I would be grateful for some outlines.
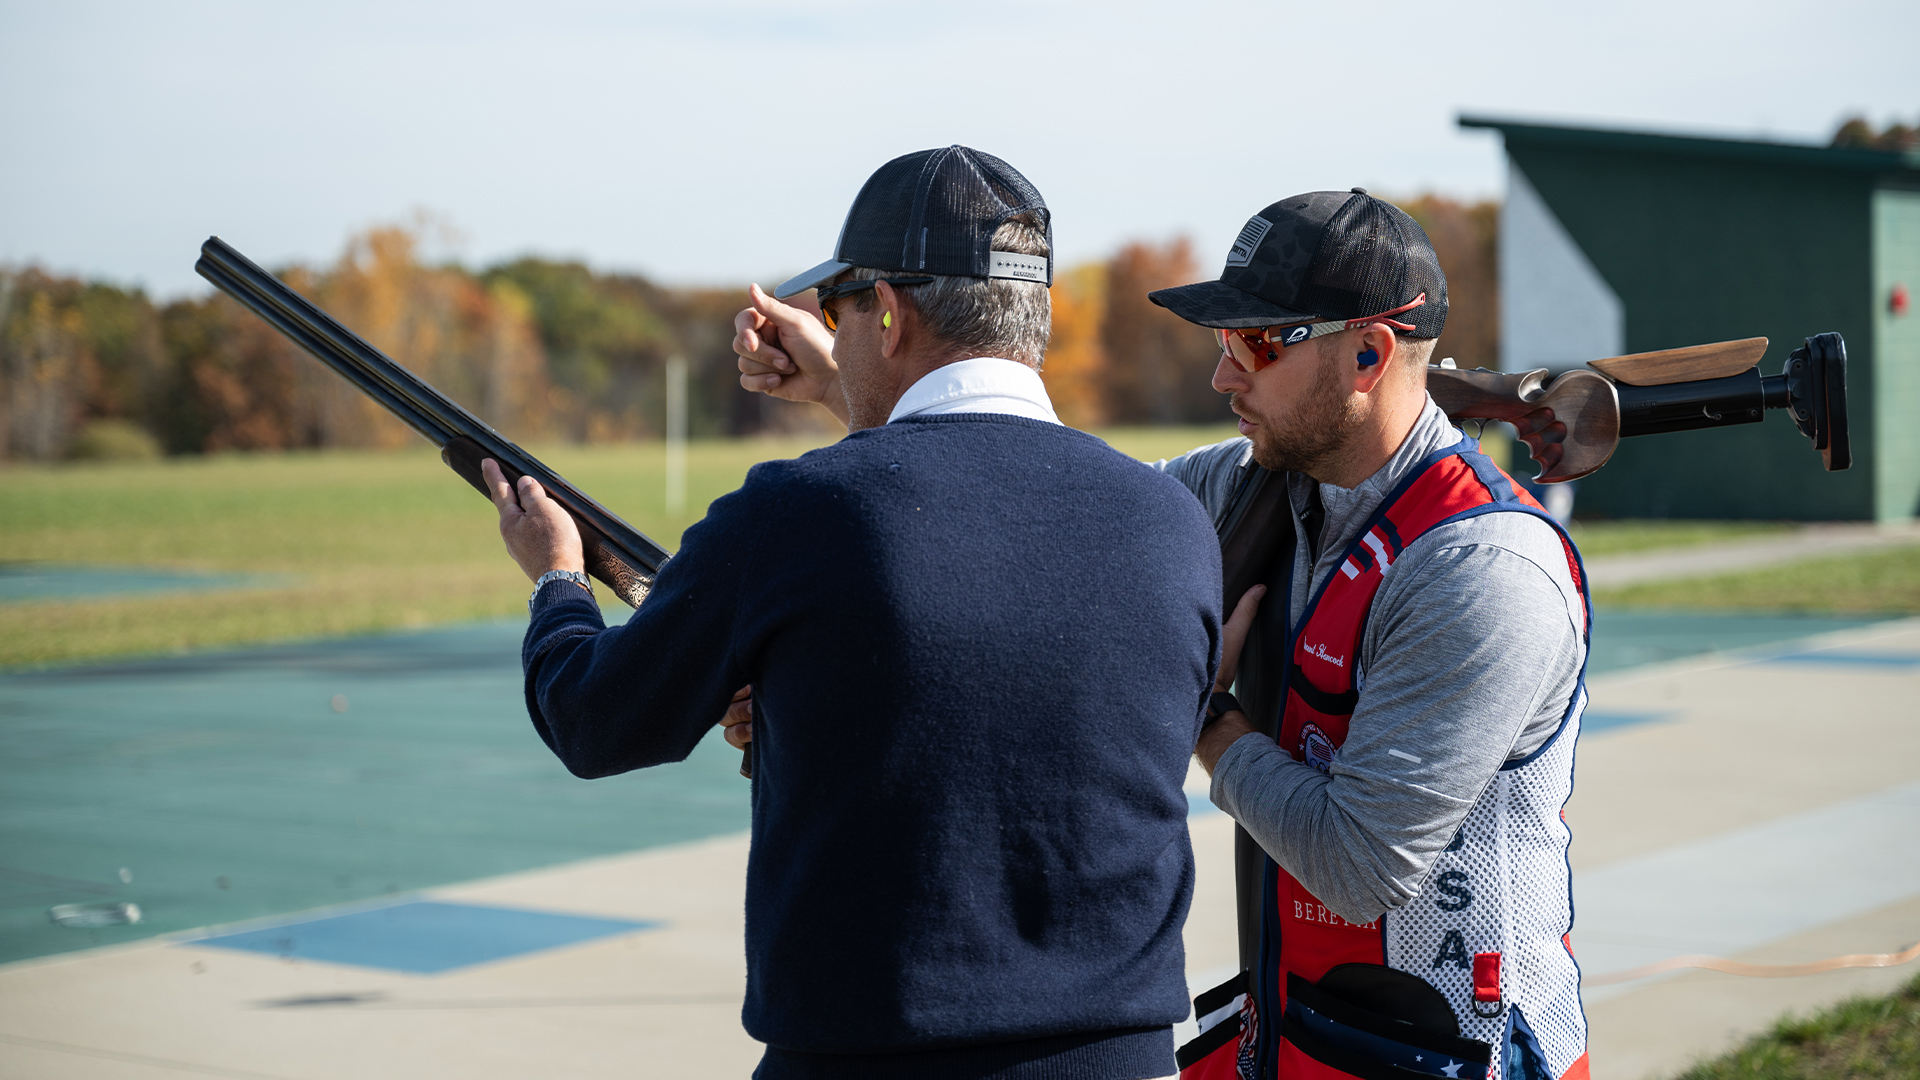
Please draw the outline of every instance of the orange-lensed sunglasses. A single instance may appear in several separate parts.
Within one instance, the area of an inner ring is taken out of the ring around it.
[[[1402,332],[1413,331],[1415,326],[1390,318],[1426,304],[1426,295],[1423,291],[1413,302],[1374,315],[1348,320],[1334,320],[1240,329],[1216,329],[1215,334],[1224,353],[1242,371],[1251,374],[1263,369],[1280,358],[1283,349],[1312,339],[1371,324],[1382,323]]]

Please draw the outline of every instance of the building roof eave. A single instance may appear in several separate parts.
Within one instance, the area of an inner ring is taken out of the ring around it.
[[[1882,173],[1920,174],[1920,151],[1887,151],[1826,147],[1810,144],[1676,135],[1603,128],[1554,125],[1500,118],[1463,114],[1458,117],[1459,127],[1499,130],[1509,147],[1550,146],[1703,157],[1717,157],[1784,165]]]

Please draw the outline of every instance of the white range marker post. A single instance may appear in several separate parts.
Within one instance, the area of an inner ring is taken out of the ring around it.
[[[684,357],[675,355],[666,360],[666,474],[665,494],[666,513],[679,516],[686,509],[687,380],[688,366]]]

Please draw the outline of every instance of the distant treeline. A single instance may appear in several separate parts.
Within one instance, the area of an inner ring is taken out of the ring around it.
[[[1866,117],[1854,116],[1842,121],[1831,138],[1830,145],[1836,148],[1876,150],[1891,152],[1910,152],[1920,148],[1920,124],[1909,124],[1890,120],[1884,128],[1876,128]]]
[[[514,438],[601,441],[646,437],[663,427],[663,362],[676,353],[690,360],[690,422],[695,435],[749,433],[779,421],[782,404],[740,392],[729,343],[731,315],[742,303],[738,290],[667,289],[636,276],[595,274],[579,264],[523,259],[479,271],[422,263],[413,231],[383,227],[364,234],[328,269],[279,268],[281,276],[363,337]],[[0,444],[8,457],[32,459],[329,447],[387,447],[407,444],[414,435],[247,310],[220,294],[156,305],[140,292],[28,270],[0,274]]]
[[[352,329],[515,439],[601,442],[659,436],[664,428],[664,364],[676,354],[689,362],[689,428],[695,437],[744,435],[819,426],[825,414],[739,390],[731,346],[731,317],[744,303],[743,289],[671,289],[635,275],[597,273],[578,263],[525,258],[477,270],[425,263],[414,231],[376,228],[352,240],[339,260],[326,269],[280,268],[276,272]],[[157,305],[140,291],[26,270],[0,270],[0,454],[12,459],[40,460],[328,447],[389,447],[409,444],[414,435],[257,318],[221,294]],[[1180,240],[1129,244],[1107,261],[1061,270],[1054,287],[1055,325],[1044,373],[1062,419],[1075,425],[1204,423],[1230,419],[1225,400],[1208,386],[1218,355],[1211,336],[1146,301],[1147,291],[1213,276],[1219,266]],[[1425,197],[1401,203],[1430,232],[1450,279],[1451,315],[1439,350],[1467,366],[1492,365],[1497,354],[1496,205]]]

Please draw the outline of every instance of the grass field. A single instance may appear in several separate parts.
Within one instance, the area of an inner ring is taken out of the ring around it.
[[[1662,581],[1596,592],[1595,604],[1622,608],[1691,610],[1695,611],[1756,610],[1811,613],[1888,614],[1920,613],[1920,546],[1907,546],[1831,559],[1814,560],[1725,575],[1673,581]]]
[[[180,459],[148,463],[11,467],[0,473],[0,564],[38,563],[104,567],[157,567],[271,576],[247,587],[0,603],[0,666],[19,666],[369,632],[518,614],[527,586],[499,546],[491,506],[452,476],[425,445],[415,451],[387,453],[341,451]],[[547,463],[671,550],[711,500],[737,487],[753,463],[805,453],[819,440],[696,442],[689,451],[687,511],[667,514],[662,444],[539,447]],[[1601,601],[1621,606],[1859,612],[1920,611],[1920,548],[1785,569],[1611,591]],[[1731,522],[1623,522],[1576,526],[1575,535],[1588,558],[1762,534],[1785,526]],[[1232,435],[1226,427],[1118,429],[1102,433],[1116,449],[1146,459],[1168,456]]]
[[[1664,548],[1686,547],[1732,540],[1749,539],[1788,532],[1793,526],[1783,523],[1738,521],[1708,521],[1674,520],[1646,521],[1575,522],[1570,531],[1584,558],[1590,559]]]
[[[230,456],[112,465],[15,466],[0,473],[0,562],[233,571],[278,575],[268,586],[0,604],[0,666],[34,665],[111,656],[173,652],[244,643],[361,633],[523,613],[527,584],[501,548],[491,505],[457,480],[425,445],[416,451],[383,453],[341,451]],[[666,514],[664,446],[657,444],[537,447],[544,461],[670,550],[711,500],[735,488],[758,461],[796,456],[819,442],[790,440],[696,442],[688,452],[687,511]],[[1114,446],[1140,457],[1165,457],[1233,434],[1226,428],[1157,428],[1106,432]]]
[[[1734,1052],[1684,1072],[1677,1080],[1819,1080],[1840,1077],[1862,1080],[1906,1080],[1920,1075],[1920,978],[1916,978],[1888,997],[1854,999],[1806,1017],[1789,1017]]]

